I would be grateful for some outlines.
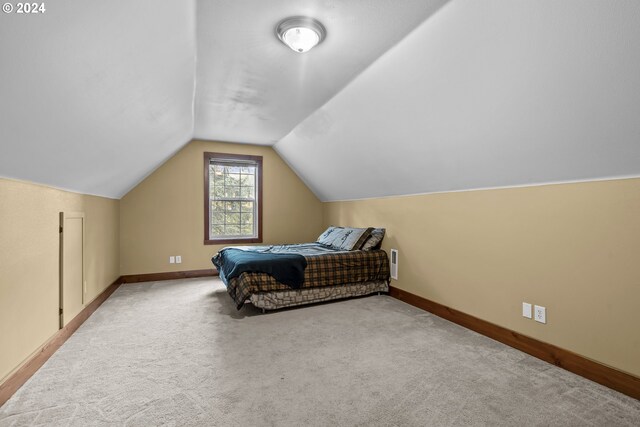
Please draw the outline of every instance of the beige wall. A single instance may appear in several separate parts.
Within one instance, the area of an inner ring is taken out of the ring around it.
[[[388,228],[383,249],[397,248],[399,252],[399,281],[392,281],[392,285],[483,319],[566,349],[640,377],[640,198],[640,179],[622,180],[411,196],[324,204],[324,225],[378,226]],[[521,317],[521,303],[526,302],[547,307],[547,325]]]
[[[263,156],[263,244],[304,242],[315,240],[322,230],[322,204],[307,187],[270,147],[203,141],[193,141],[184,148],[121,199],[121,274],[125,275],[213,268],[210,259],[223,245],[204,245],[203,153],[208,151]],[[182,255],[182,264],[169,264],[169,256]]]
[[[58,330],[59,286],[59,212],[85,212],[85,274],[88,302],[95,298],[119,276],[119,213],[119,201],[110,199],[73,193],[33,184],[4,179],[0,180],[0,382],[52,336]]]
[[[0,178],[0,379],[8,375],[58,330],[58,212],[63,211],[83,211],[86,215],[86,276],[90,301],[121,275],[211,268],[210,258],[221,246],[203,245],[203,151],[260,155],[264,156],[264,244],[312,241],[327,225],[379,226],[387,228],[383,249],[399,248],[399,279],[394,286],[582,355],[640,377],[640,312],[637,308],[640,291],[640,179],[633,179],[400,197],[344,202],[321,203],[270,147],[193,141],[119,201],[78,194]],[[547,307],[546,326],[520,316],[522,301]],[[183,264],[168,264],[169,255],[182,255]]]

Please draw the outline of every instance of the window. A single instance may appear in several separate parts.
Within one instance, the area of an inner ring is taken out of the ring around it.
[[[262,157],[219,153],[204,153],[205,191],[205,244],[242,243],[262,243]]]

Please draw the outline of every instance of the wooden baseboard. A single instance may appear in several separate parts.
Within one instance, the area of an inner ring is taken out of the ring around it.
[[[121,276],[123,283],[134,283],[154,281],[160,281],[181,279],[190,278],[210,277],[219,275],[217,269],[206,269],[202,270],[194,270],[186,271],[168,272],[144,274],[127,275]]]
[[[389,295],[414,306],[422,309],[538,358],[637,399],[640,399],[640,378],[634,376],[586,358],[575,353],[518,333],[392,286],[390,286]],[[98,308],[122,283],[134,283],[148,281],[155,281],[217,276],[218,272],[214,269],[121,276],[117,279],[77,315],[74,319],[61,329],[27,362],[0,384],[0,407],[4,404]]]
[[[640,378],[634,376],[594,361],[572,352],[521,334],[443,305],[394,287],[390,286],[389,295],[407,303],[467,328],[538,358],[593,381],[637,399],[640,399]]]
[[[52,338],[47,341],[31,358],[5,380],[0,386],[0,407],[4,404],[62,345],[120,285],[122,281],[120,276],[89,304],[63,328],[57,331]]]

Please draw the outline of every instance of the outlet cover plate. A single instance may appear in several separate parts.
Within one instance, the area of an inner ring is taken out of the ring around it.
[[[546,324],[546,308],[542,306],[535,305],[534,308],[534,313],[535,319],[536,321],[541,323]]]
[[[169,262],[170,264],[174,264],[175,262],[175,258],[174,256],[170,256],[169,258]]]
[[[181,256],[176,256],[175,258],[175,262],[178,264],[179,264],[183,261],[182,260]]]
[[[522,305],[522,313],[523,317],[531,319],[532,317],[532,305],[529,303],[523,302]]]

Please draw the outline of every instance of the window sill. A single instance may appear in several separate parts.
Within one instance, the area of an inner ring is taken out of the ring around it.
[[[262,243],[262,238],[259,237],[255,238],[236,238],[218,239],[204,240],[204,244],[207,245],[231,244],[256,243]]]

